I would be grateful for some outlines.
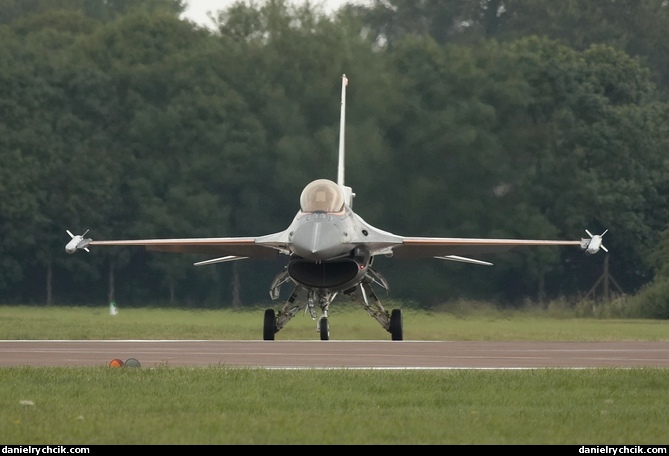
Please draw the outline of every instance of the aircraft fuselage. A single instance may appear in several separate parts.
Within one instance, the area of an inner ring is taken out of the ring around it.
[[[292,279],[307,288],[315,288],[330,292],[346,290],[352,288],[365,276],[372,257],[368,249],[350,242],[357,228],[354,220],[346,210],[338,213],[319,212],[298,214],[290,231],[289,235],[293,256],[288,265],[288,272]]]

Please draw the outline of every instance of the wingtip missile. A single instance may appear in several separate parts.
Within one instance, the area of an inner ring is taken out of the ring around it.
[[[586,233],[590,236],[590,239],[585,238],[581,240],[581,247],[585,250],[587,254],[593,254],[597,253],[600,249],[608,253],[608,249],[602,244],[602,239],[604,235],[608,232],[608,229],[599,235],[594,235],[586,229]]]
[[[65,249],[68,254],[72,254],[81,249],[86,250],[84,251],[89,252],[88,245],[92,239],[83,237],[88,233],[88,229],[83,235],[73,235],[69,230],[65,230],[72,239],[66,245]]]

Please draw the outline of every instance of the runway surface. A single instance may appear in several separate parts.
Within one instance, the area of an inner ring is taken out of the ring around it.
[[[106,366],[114,358],[125,361],[130,358],[138,360],[143,368],[163,366],[213,366],[276,368],[396,368],[452,369],[467,368],[487,369],[542,368],[647,367],[669,367],[669,342],[486,342],[464,341],[154,341],[58,341],[0,340],[0,366]]]

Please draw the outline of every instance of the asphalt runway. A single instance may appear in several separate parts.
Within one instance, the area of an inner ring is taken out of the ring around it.
[[[70,341],[0,340],[0,366],[108,366],[112,359],[136,359],[142,368],[165,366],[189,366],[194,367],[217,366],[271,368],[305,368],[472,369],[576,368],[618,367],[623,368],[650,367],[669,367],[669,342],[510,342],[446,341],[198,341],[158,341],[154,340],[110,341]]]

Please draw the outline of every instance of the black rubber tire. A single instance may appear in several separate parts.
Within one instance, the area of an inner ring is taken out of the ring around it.
[[[270,341],[275,340],[276,328],[276,320],[275,313],[274,309],[267,309],[264,314],[263,335],[263,340]]]
[[[321,340],[325,340],[323,341],[329,340],[329,322],[327,317],[323,317],[325,318],[321,318],[319,326],[320,332],[320,336]]]
[[[402,313],[401,309],[393,309],[390,316],[390,323],[389,325],[390,329],[391,337],[393,341],[399,341],[403,340],[403,322]]]

